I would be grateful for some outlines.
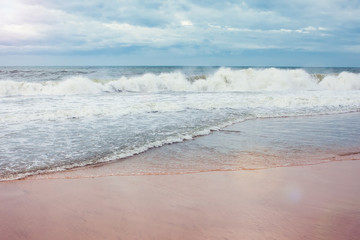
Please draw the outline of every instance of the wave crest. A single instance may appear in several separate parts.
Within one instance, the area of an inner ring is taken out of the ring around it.
[[[236,70],[228,68],[220,68],[214,74],[207,76],[203,75],[197,76],[187,76],[180,72],[164,73],[159,74],[147,73],[139,76],[125,77],[110,81],[94,80],[81,76],[74,76],[61,81],[35,82],[20,82],[9,80],[0,81],[0,96],[28,95],[64,95],[87,94],[99,94],[107,92],[175,92],[179,91],[186,92],[216,92],[239,91],[278,91],[301,90],[360,90],[360,74],[347,72],[343,72],[337,75],[328,75],[310,74],[301,69],[288,70],[275,68],[261,69],[246,69]]]

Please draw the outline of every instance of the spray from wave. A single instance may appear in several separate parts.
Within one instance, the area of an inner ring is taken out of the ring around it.
[[[96,94],[120,92],[220,92],[243,91],[279,91],[302,90],[360,90],[360,74],[356,73],[344,72],[337,74],[310,74],[304,70],[300,69],[295,69],[289,70],[273,68],[263,69],[247,69],[235,70],[228,68],[221,68],[213,74],[207,76],[205,75],[187,76],[181,72],[162,73],[160,74],[148,73],[138,76],[127,77],[125,76],[115,80],[100,80],[92,79],[82,76],[73,76],[61,81],[33,82],[21,82],[9,80],[0,81],[0,95],[5,96],[28,95],[65,95],[88,94]]]

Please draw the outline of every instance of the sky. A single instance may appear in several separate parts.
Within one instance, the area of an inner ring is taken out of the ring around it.
[[[205,0],[66,0],[0,0],[0,65],[157,65],[260,66],[337,66],[360,67],[360,0],[248,0],[244,1],[232,0],[215,1]]]

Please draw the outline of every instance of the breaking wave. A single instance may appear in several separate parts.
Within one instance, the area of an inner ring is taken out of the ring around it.
[[[356,73],[344,72],[337,74],[310,74],[304,70],[300,69],[295,69],[289,70],[273,68],[263,69],[246,69],[236,70],[228,68],[221,68],[211,75],[205,75],[187,76],[181,72],[163,73],[160,74],[148,73],[138,76],[127,77],[123,76],[115,80],[100,80],[92,79],[82,76],[73,76],[60,81],[34,82],[22,82],[10,80],[4,80],[0,81],[0,95],[5,96],[28,95],[65,95],[88,94],[96,94],[120,92],[216,92],[243,91],[278,91],[301,90],[360,90],[360,74]]]

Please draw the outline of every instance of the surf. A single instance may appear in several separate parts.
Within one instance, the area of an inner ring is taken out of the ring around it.
[[[345,91],[360,90],[360,73],[345,72],[325,74],[312,74],[302,69],[282,69],[276,68],[254,69],[253,68],[243,69],[220,68],[212,74],[191,75],[178,71],[159,73],[144,73],[140,75],[128,76],[123,76],[113,79],[100,79],[79,75],[67,77],[58,81],[32,82],[11,80],[7,79],[0,80],[0,96],[11,96],[52,95],[79,95],[84,94],[91,95],[111,93],[132,92],[146,92],[150,93],[165,92],[235,92],[258,91],[298,91],[304,90],[308,91],[337,90]]]

